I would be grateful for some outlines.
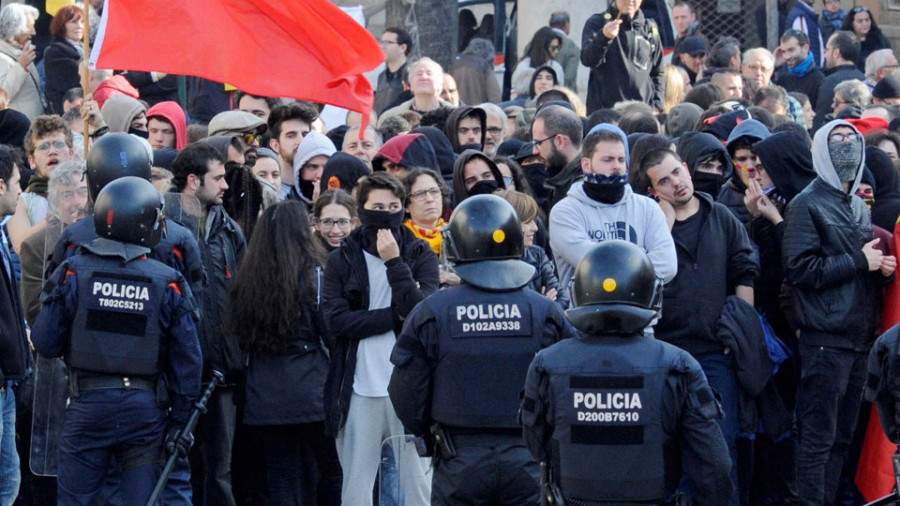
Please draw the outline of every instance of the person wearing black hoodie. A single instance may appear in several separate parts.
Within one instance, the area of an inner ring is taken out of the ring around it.
[[[703,132],[691,132],[683,135],[680,139],[677,146],[677,153],[687,165],[694,185],[694,190],[706,193],[714,197],[718,195],[722,187],[729,179],[733,172],[733,166],[730,155],[721,142],[711,134]]]
[[[871,207],[872,223],[892,234],[900,214],[900,184],[898,174],[889,156],[882,150],[874,146],[870,146],[865,149],[866,165],[871,172],[875,180],[874,189],[874,202]]]
[[[782,242],[785,226],[783,216],[786,205],[815,178],[811,154],[805,139],[792,132],[778,132],[752,146],[774,187],[765,194],[758,183],[751,181],[751,190],[747,192],[746,200],[751,219],[749,235],[758,248],[761,269],[754,285],[755,305],[758,312],[765,317],[778,337],[790,348],[794,357],[798,355],[797,339],[782,309],[780,297],[784,280],[784,273],[781,262]],[[748,485],[746,489],[754,490],[753,483],[769,485],[762,488],[772,503],[791,503],[796,500],[796,442],[794,437],[780,437],[761,430],[752,444],[754,449],[746,455],[757,462],[768,462],[767,466],[748,466],[760,474],[740,480]],[[782,363],[773,379],[786,409],[794,410],[799,374],[797,358],[793,358]]]
[[[770,190],[772,183],[765,171],[760,169],[759,159],[753,149],[755,143],[768,137],[771,133],[760,121],[750,119],[742,121],[733,129],[728,137],[726,148],[733,162],[734,168],[733,172],[727,183],[722,187],[715,201],[724,205],[748,228],[750,223],[750,214],[744,202],[744,197],[751,179],[755,179],[765,192]]]
[[[420,126],[411,130],[410,133],[424,135],[430,142],[435,154],[438,168],[445,182],[450,185],[452,181],[453,171],[453,167],[457,156],[447,136],[439,129],[435,127],[426,127]]]
[[[444,126],[444,133],[449,140],[454,152],[458,154],[467,149],[476,149],[481,151],[484,145],[486,133],[486,115],[485,111],[476,107],[466,106],[461,106],[451,112]]]
[[[470,196],[481,194],[490,194],[499,189],[506,189],[502,174],[494,161],[479,151],[472,149],[468,149],[459,154],[454,166],[452,183],[454,207]]]

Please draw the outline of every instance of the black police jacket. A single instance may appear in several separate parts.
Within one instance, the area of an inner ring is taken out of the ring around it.
[[[529,289],[520,288],[501,292],[490,292],[463,284],[436,293],[416,306],[404,327],[391,356],[394,369],[388,389],[395,411],[407,430],[417,435],[426,435],[428,426],[435,422],[453,428],[476,429],[518,429],[516,419],[521,389],[528,365],[536,352],[562,339],[573,336],[574,332],[558,305]]]
[[[672,499],[680,481],[683,467],[692,469],[695,504],[727,505],[734,491],[730,478],[731,459],[716,420],[721,412],[698,362],[685,351],[646,335],[600,337],[580,334],[577,338],[565,340],[539,352],[529,367],[522,406],[524,438],[535,460],[550,463],[551,479],[571,503],[592,502],[666,503]],[[596,465],[599,461],[613,465]]]
[[[329,256],[325,271],[322,309],[324,313],[327,329],[334,346],[330,371],[326,382],[324,403],[326,416],[326,433],[335,437],[346,421],[352,392],[359,340],[391,331],[399,334],[404,320],[416,304],[439,289],[439,274],[437,257],[427,243],[415,237],[407,227],[401,227],[401,256],[385,263],[387,276],[392,292],[392,307],[369,311],[369,283],[367,266],[361,243],[362,228],[355,230]]]
[[[180,272],[190,284],[192,293],[198,304],[202,301],[202,295],[205,279],[204,269],[197,240],[193,234],[185,227],[171,219],[167,218],[166,223],[166,234],[161,239],[159,244],[151,250],[150,257]],[[62,262],[78,252],[79,247],[97,238],[93,216],[88,216],[66,227],[63,231],[54,247],[53,252],[47,263],[46,274],[53,273]]]

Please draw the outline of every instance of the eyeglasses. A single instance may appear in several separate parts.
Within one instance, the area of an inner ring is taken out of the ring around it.
[[[536,140],[532,142],[534,142],[534,147],[539,147],[543,142],[547,141],[556,137],[556,135],[552,135],[550,136],[540,140]]]
[[[835,98],[834,100],[833,98],[832,106],[843,105],[851,103],[849,102],[843,101],[839,99]]]
[[[760,72],[758,71],[766,72],[770,72],[774,69],[761,65],[757,64],[758,65],[747,65],[747,68],[753,71]]]
[[[863,12],[869,12],[870,8],[863,6],[857,6],[853,8],[852,8],[850,12],[854,14],[856,13]]]
[[[560,45],[551,45],[550,44],[549,49],[551,52],[560,50]]]
[[[261,135],[253,133],[248,132],[241,134],[241,135],[243,139],[246,144],[250,145],[254,143],[254,141],[260,141],[261,137]]]
[[[829,135],[829,143],[840,143],[850,141],[859,141],[859,134],[855,133],[849,133],[845,134],[839,133],[833,133]]]
[[[409,195],[412,200],[419,201],[424,201],[427,195],[431,197],[431,198],[436,199],[440,197],[442,193],[441,189],[437,187],[433,187],[425,190],[414,192]]]
[[[330,230],[336,225],[341,229],[348,229],[352,223],[351,219],[326,219],[322,220],[318,220],[318,224],[325,230]]]
[[[379,43],[381,45],[399,44],[399,43],[395,41],[385,40],[380,40]]]
[[[34,149],[37,151],[45,152],[50,150],[51,146],[57,150],[62,150],[67,148],[69,146],[63,141],[56,140],[58,141],[48,141],[40,144]]]
[[[502,128],[498,127],[488,127],[486,130],[488,134],[493,135],[498,135],[502,133]]]

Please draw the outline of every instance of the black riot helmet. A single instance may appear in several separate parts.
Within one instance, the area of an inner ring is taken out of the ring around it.
[[[92,200],[96,201],[100,192],[109,182],[124,176],[134,176],[150,180],[152,163],[149,152],[139,139],[126,133],[111,133],[101,137],[91,148],[86,162],[89,190]]]
[[[127,175],[110,182],[100,191],[94,206],[94,226],[99,237],[152,248],[158,245],[165,225],[163,197],[149,180]]]
[[[509,290],[522,287],[531,280],[535,272],[535,268],[522,260],[524,249],[524,235],[515,210],[506,200],[494,195],[476,195],[466,199],[457,206],[442,232],[445,258],[452,263],[457,274],[469,284],[487,290]]]
[[[657,277],[649,256],[642,248],[624,240],[608,240],[600,243],[586,254],[579,263],[574,274],[572,290],[572,302],[575,307],[566,311],[567,319],[579,330],[588,334],[632,334],[642,331],[660,312],[662,281]]]

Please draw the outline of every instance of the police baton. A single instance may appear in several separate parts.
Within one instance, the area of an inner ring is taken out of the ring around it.
[[[211,373],[213,377],[208,384],[204,392],[194,405],[194,407],[185,425],[182,429],[182,432],[192,433],[201,415],[206,412],[206,406],[210,398],[217,386],[224,385],[224,375],[218,371],[212,369]],[[177,448],[169,457],[152,493],[147,503],[147,506],[155,506],[160,497],[177,460],[179,456]]]

